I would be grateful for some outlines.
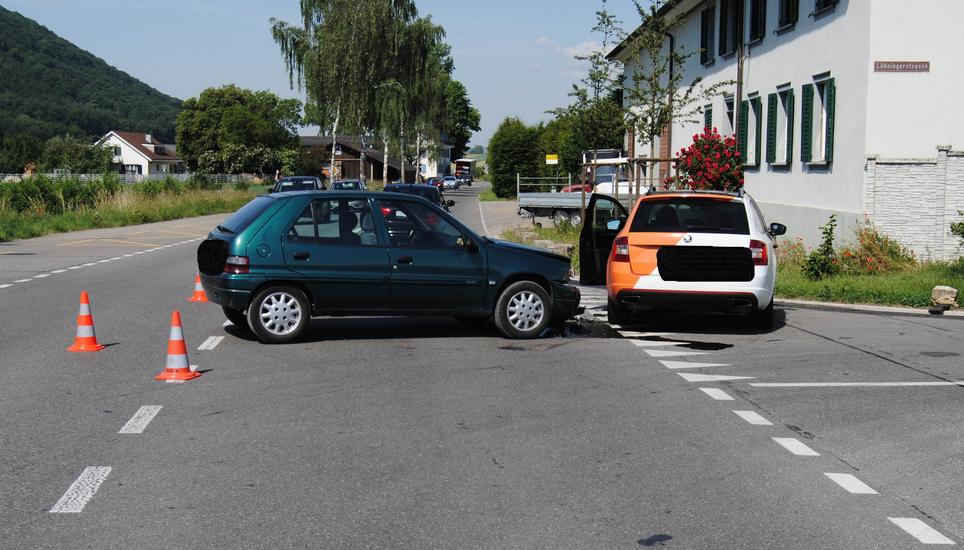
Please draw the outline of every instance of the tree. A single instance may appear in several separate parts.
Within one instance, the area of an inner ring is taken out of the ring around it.
[[[471,103],[468,97],[468,93],[464,85],[458,81],[453,79],[448,81],[445,96],[446,117],[447,121],[446,127],[450,143],[453,147],[452,152],[452,158],[462,158],[473,131],[480,131],[480,113]]]
[[[297,156],[298,142],[296,132],[301,119],[301,101],[294,99],[282,99],[268,91],[255,92],[229,85],[218,88],[207,88],[196,98],[187,99],[176,123],[178,153],[190,169],[211,173],[224,172],[262,172],[280,168],[281,152],[294,151]],[[279,163],[272,166],[269,161],[274,161]]]
[[[6,136],[3,141],[2,149],[0,149],[0,173],[22,173],[27,165],[31,163],[35,163],[39,160],[42,153],[44,144],[39,139],[27,134],[17,134],[19,135]]]
[[[52,138],[45,143],[39,165],[40,171],[49,172],[56,170],[63,170],[69,173],[82,174],[95,174],[104,173],[109,170],[112,152],[109,148],[96,144],[92,144],[86,140],[65,135]]]
[[[510,197],[516,195],[516,174],[534,174],[539,172],[539,162],[537,156],[537,149],[532,146],[539,138],[539,128],[527,126],[518,117],[507,117],[499,126],[489,142],[488,157],[488,166],[492,181],[492,187],[495,194],[500,197]]]
[[[650,145],[650,158],[655,158],[655,139],[672,123],[698,122],[697,115],[702,112],[702,104],[732,82],[721,82],[706,88],[700,87],[701,77],[685,85],[683,68],[688,58],[698,51],[687,51],[681,46],[670,50],[666,45],[667,35],[678,27],[685,17],[684,12],[668,18],[658,13],[667,2],[656,0],[646,9],[635,1],[641,20],[640,27],[631,35],[627,48],[632,64],[626,67],[626,85],[623,90],[627,125],[635,130],[635,134],[640,143]]]

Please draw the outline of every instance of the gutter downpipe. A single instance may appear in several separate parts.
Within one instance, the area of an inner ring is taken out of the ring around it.
[[[670,118],[666,132],[667,140],[667,151],[669,151],[669,158],[672,158],[672,154],[673,148],[672,144],[673,126],[673,119],[672,115],[673,109],[673,93],[671,89],[670,97],[668,99]],[[669,72],[669,78],[671,82],[674,75],[674,60],[673,53],[675,50],[675,36],[669,32],[664,33],[669,39],[669,51],[670,55]],[[669,174],[671,168],[670,163],[667,163],[667,174]]]
[[[737,77],[734,108],[735,123],[734,126],[734,137],[739,144],[740,136],[740,118],[743,90],[744,56],[745,56],[744,47],[743,31],[744,25],[744,2],[741,0],[738,4],[737,26],[736,30],[737,40],[737,73]]]

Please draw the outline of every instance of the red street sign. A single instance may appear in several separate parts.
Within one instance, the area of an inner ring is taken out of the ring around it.
[[[930,61],[874,61],[874,72],[930,72]]]

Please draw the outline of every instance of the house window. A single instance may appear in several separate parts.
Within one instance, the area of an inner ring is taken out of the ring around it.
[[[726,56],[734,53],[736,49],[738,40],[738,10],[739,4],[737,0],[720,0],[720,32],[719,43],[720,55]]]
[[[762,147],[762,99],[757,96],[741,102],[738,138],[738,148],[745,167],[754,167],[759,166]]]
[[[827,78],[804,86],[803,93],[801,140],[801,161],[808,163],[830,163],[833,159],[833,153],[835,118],[835,97],[836,93],[835,82],[834,78]]]
[[[706,105],[704,108],[704,130],[709,130],[713,128],[712,119],[713,119],[712,112],[713,114],[712,105]]]
[[[124,173],[129,174],[138,174],[138,175],[142,174],[142,166],[134,164],[129,164],[124,166]]]
[[[112,152],[113,156],[121,156],[122,154],[121,147],[117,146],[112,147]]]
[[[701,63],[706,65],[714,62],[715,57],[714,46],[715,14],[715,4],[710,3],[701,13]]]
[[[815,0],[814,14],[816,14],[829,9],[835,6],[838,2],[838,0]]]
[[[768,95],[767,130],[767,162],[776,165],[788,165],[792,160],[793,125],[794,111],[794,95],[792,89],[787,88]]]
[[[734,108],[734,99],[731,95],[724,98],[725,108],[725,121],[724,133],[728,135],[732,135],[735,133]]]
[[[778,25],[780,29],[794,26],[798,19],[799,7],[799,0],[779,0],[779,12]]]
[[[166,148],[163,146],[155,146],[154,150],[155,154],[162,155],[166,155]]]
[[[760,41],[764,38],[766,25],[766,0],[751,0],[750,11],[750,34],[749,38],[750,42]]]

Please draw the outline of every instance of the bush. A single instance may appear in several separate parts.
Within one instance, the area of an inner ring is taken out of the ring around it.
[[[161,182],[161,187],[163,192],[175,195],[181,194],[184,190],[184,186],[172,176],[168,175]]]
[[[238,180],[238,181],[234,183],[234,189],[240,191],[245,191],[248,189],[250,182],[246,180]]]
[[[806,259],[807,255],[807,250],[804,244],[802,237],[796,237],[793,241],[789,241],[781,244],[777,251],[778,264],[781,266],[785,265],[802,266]]]
[[[491,173],[493,190],[498,197],[511,197],[516,195],[516,174],[537,174],[539,170],[539,165],[532,149],[538,140],[539,129],[525,125],[518,117],[508,117],[499,126],[490,140],[488,158],[488,166]]]
[[[679,178],[667,178],[663,183],[668,187],[674,186],[678,188],[736,191],[744,186],[743,166],[735,139],[731,137],[724,138],[713,128],[693,136],[693,144],[679,151]]]
[[[918,265],[915,256],[898,242],[882,234],[868,221],[856,231],[856,246],[844,248],[839,255],[840,263],[843,271],[849,273],[867,273],[871,274],[896,271],[900,271]]]
[[[802,271],[806,277],[812,280],[818,280],[838,273],[840,269],[834,248],[834,234],[837,223],[836,214],[830,216],[828,222],[823,226],[821,230],[823,237],[821,244],[817,249],[808,254],[802,268]]]
[[[137,191],[141,194],[147,197],[156,197],[164,191],[164,186],[162,181],[156,180],[146,180],[136,186]]]
[[[955,235],[961,239],[961,246],[964,246],[964,221],[953,223],[950,226],[951,233]],[[958,211],[958,215],[964,216],[964,212]]]

